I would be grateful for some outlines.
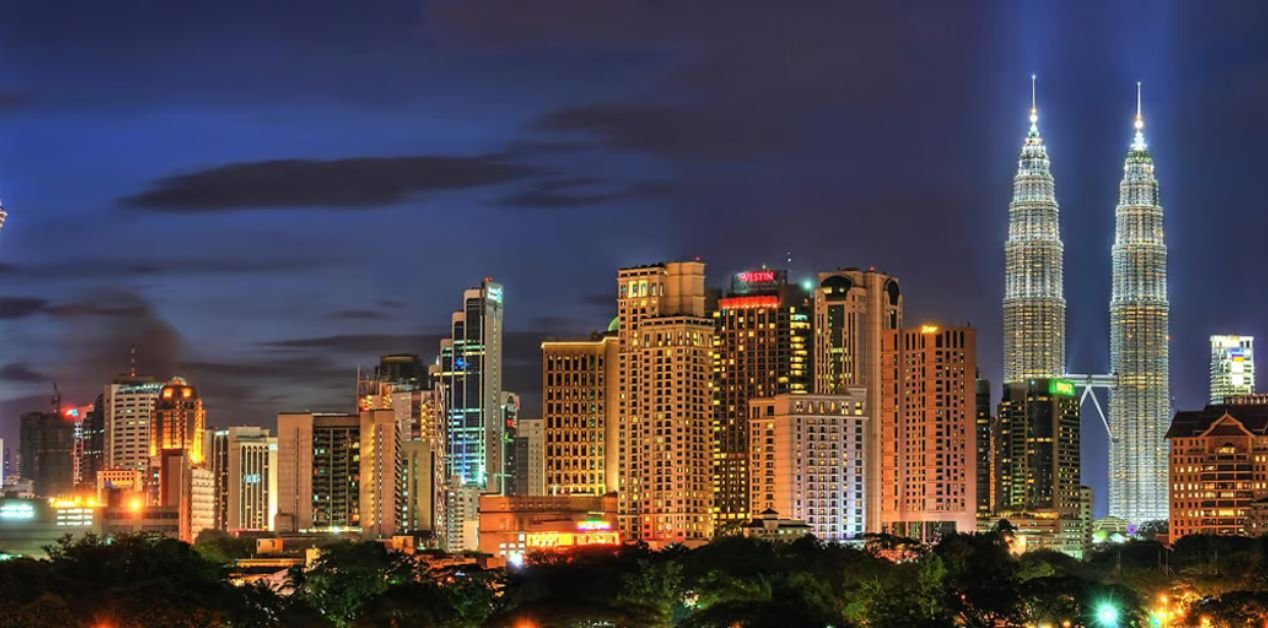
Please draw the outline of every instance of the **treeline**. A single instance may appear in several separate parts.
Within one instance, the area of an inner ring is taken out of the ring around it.
[[[695,550],[676,548],[654,553],[640,546],[536,556],[529,566],[504,573],[467,566],[428,570],[425,564],[371,542],[331,544],[309,571],[294,569],[282,595],[263,586],[234,587],[225,581],[233,551],[217,538],[193,547],[170,539],[141,536],[68,540],[51,549],[49,560],[16,559],[0,563],[0,616],[6,626],[677,626],[944,626],[1097,625],[1112,613],[1117,626],[1151,626],[1157,612],[1167,612],[1170,626],[1197,625],[1204,617],[1214,626],[1261,625],[1268,616],[1268,538],[1187,537],[1168,550],[1153,542],[1136,542],[1105,548],[1082,562],[1049,551],[1016,556],[1008,552],[1008,531],[945,537],[933,548],[914,548],[897,539],[873,538],[870,551],[804,539],[782,545],[730,536]],[[906,558],[897,562],[878,557],[878,553]]]

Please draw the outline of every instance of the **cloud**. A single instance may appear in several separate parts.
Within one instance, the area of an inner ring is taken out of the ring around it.
[[[47,300],[30,297],[0,297],[0,320],[11,320],[25,318],[43,312],[48,304]]]
[[[329,317],[337,320],[390,320],[392,317],[378,310],[360,309],[351,309],[334,312]]]
[[[282,209],[315,208],[353,210],[391,205],[424,193],[492,186],[525,179],[542,173],[538,168],[511,162],[500,154],[469,157],[441,156],[365,157],[321,161],[293,159],[237,163],[174,176],[158,181],[148,190],[122,200],[125,206],[134,210],[159,213],[190,214],[263,209]]]
[[[33,99],[31,94],[27,92],[0,89],[0,112],[9,111],[23,108],[29,106]]]
[[[128,303],[116,305],[112,305],[97,303],[79,302],[77,303],[66,303],[47,307],[43,310],[53,316],[66,318],[70,317],[93,316],[118,317],[129,317],[136,318],[143,317],[149,314],[149,307],[142,303]]]
[[[441,334],[341,334],[327,336],[267,341],[258,344],[263,348],[283,350],[316,350],[346,353],[360,353],[376,356],[380,354],[400,352],[417,352],[424,349],[435,351]]]
[[[117,279],[121,276],[148,277],[175,275],[240,274],[306,271],[338,265],[344,262],[341,258],[324,256],[320,258],[270,259],[205,258],[145,259],[82,258],[41,265],[19,266],[11,264],[0,264],[0,274],[13,275],[21,279],[85,279],[102,278]]]
[[[33,370],[25,363],[9,363],[0,368],[0,380],[19,382],[41,382],[49,380],[48,376],[37,372]]]
[[[499,205],[508,206],[548,209],[598,205],[618,201],[666,196],[672,190],[672,186],[666,182],[652,181],[636,183],[610,191],[588,192],[573,192],[567,191],[579,188],[589,188],[601,184],[602,180],[588,179],[575,180],[544,180],[533,184],[526,190],[505,197],[499,201]]]

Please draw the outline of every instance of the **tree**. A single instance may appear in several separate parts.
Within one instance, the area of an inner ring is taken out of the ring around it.
[[[644,625],[655,626],[670,626],[676,609],[681,606],[683,595],[682,565],[675,561],[659,558],[657,559],[640,559],[636,570],[622,578],[622,590],[618,597],[618,603],[629,611],[631,616],[638,618]]]
[[[416,577],[413,560],[403,554],[389,551],[383,544],[375,542],[343,542],[324,547],[321,555],[307,572],[293,574],[296,586],[295,596],[312,606],[338,626],[349,626],[367,601],[386,592],[391,586],[415,581]]]
[[[211,529],[205,529],[199,533],[194,543],[194,550],[206,560],[219,565],[227,565],[240,558],[245,558],[251,556],[254,550],[254,544],[251,540],[236,538],[221,530]]]

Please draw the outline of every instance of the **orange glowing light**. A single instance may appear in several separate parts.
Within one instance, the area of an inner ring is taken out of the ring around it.
[[[142,508],[142,501],[138,498],[133,498],[129,503],[129,510],[133,513],[137,513],[141,512]]]

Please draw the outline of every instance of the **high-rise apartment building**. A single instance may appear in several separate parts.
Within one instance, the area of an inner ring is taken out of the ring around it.
[[[1164,239],[1163,218],[1154,163],[1144,137],[1138,94],[1135,137],[1126,157],[1116,213],[1116,230],[1112,253],[1113,266],[1110,311],[1110,344],[1111,370],[1116,379],[1109,399],[1109,422],[1112,435],[1109,451],[1109,513],[1134,523],[1168,518],[1167,472],[1168,464],[1166,434],[1170,416],[1169,361],[1169,305],[1167,291],[1167,252]]]
[[[762,268],[738,273],[732,277],[730,291],[712,314],[716,324],[713,358],[714,390],[713,449],[714,528],[737,528],[752,518],[749,502],[749,427],[748,404],[751,399],[766,398],[785,393],[805,394],[811,386],[810,344],[811,313],[808,293],[799,286],[787,284],[787,271]]]
[[[619,516],[624,538],[656,545],[705,542],[712,536],[711,429],[711,355],[715,323],[706,314],[705,265],[701,261],[664,263],[620,269],[617,276],[620,443],[619,448],[620,477]]]
[[[1210,381],[1210,404],[1224,404],[1229,397],[1253,394],[1255,391],[1253,337],[1233,335],[1212,335],[1210,338],[1211,350]]]
[[[814,348],[813,352],[814,392],[818,394],[844,394],[849,387],[862,386],[867,388],[867,408],[878,409],[882,407],[881,366],[881,346],[884,335],[901,327],[903,304],[901,289],[896,278],[873,270],[845,269],[818,274],[818,286],[814,294]],[[865,472],[867,532],[879,532],[881,528],[881,437],[879,421],[872,421],[865,425],[866,439]]]
[[[514,483],[515,487],[514,496],[545,496],[544,449],[544,437],[543,420],[539,418],[523,418],[518,420],[513,448],[516,461]]]
[[[750,508],[756,512],[775,510],[782,518],[804,521],[815,536],[823,540],[838,541],[857,537],[865,532],[865,425],[869,419],[866,407],[866,388],[849,387],[845,394],[829,395],[784,393],[770,398],[756,398],[749,401],[750,439]]]
[[[455,477],[464,486],[477,487],[486,492],[501,492],[505,460],[503,448],[502,386],[503,380],[503,286],[487,278],[478,287],[466,290],[463,296],[463,309],[451,315],[451,335],[441,341],[438,368],[433,375],[447,393],[448,426],[446,436],[448,476]]]
[[[519,426],[521,406],[519,394],[508,391],[503,391],[501,404],[503,421],[502,440],[503,466],[502,477],[498,484],[503,488],[503,495],[524,495],[521,490],[527,490],[526,485],[521,485],[520,480],[526,478],[524,465],[526,460],[519,457],[519,448],[515,445],[519,440]]]
[[[304,413],[283,413],[278,415],[278,515],[275,530],[282,531],[315,530],[326,531],[361,529],[360,489],[361,475],[361,416],[356,414]]]
[[[223,530],[272,530],[278,505],[277,464],[278,447],[276,438],[271,436],[268,429],[247,426],[208,430],[208,447],[210,451],[207,465],[215,481],[215,528]]]
[[[1032,105],[1030,111],[1030,126],[1019,157],[1017,171],[1013,181],[1013,196],[1009,206],[1008,238],[1005,247],[1006,268],[1003,307],[1004,384],[1023,383],[1031,379],[1060,377],[1065,374],[1065,304],[1063,284],[1063,244],[1060,237],[1059,212],[1047,151],[1038,129],[1038,115],[1032,76]]]
[[[998,412],[999,432],[995,511],[1035,513],[1041,511],[1053,511],[1072,518],[1078,514],[1080,494],[1080,405],[1073,382],[1062,379],[1034,379],[1026,382],[1006,384]],[[979,475],[985,472],[979,467]]]
[[[542,425],[545,495],[601,495],[619,490],[618,448],[620,424],[618,410],[619,385],[618,366],[619,338],[614,330],[587,340],[546,341],[541,344],[543,376]]]
[[[164,385],[151,378],[125,375],[117,378],[107,385],[103,393],[105,464],[108,469],[134,469],[146,473],[150,465],[150,433],[151,415],[158,396]]]
[[[70,493],[75,487],[75,464],[74,460],[75,438],[75,424],[59,413],[45,412],[32,412],[21,415],[20,423],[21,476],[33,482],[35,496],[40,497],[51,497]]]
[[[402,443],[405,471],[405,506],[403,530],[429,533],[437,543],[444,535],[446,483],[445,472],[445,398],[443,389],[435,385],[431,388],[411,392],[408,403],[416,418],[410,422],[411,428],[409,438]]]
[[[1264,402],[1241,405],[1209,405],[1204,410],[1177,412],[1166,436],[1169,441],[1169,530],[1172,540],[1191,534],[1244,535],[1255,502],[1268,498],[1268,399]]]
[[[927,325],[916,328],[905,328],[885,333],[882,345],[882,407],[879,416],[884,436],[882,454],[882,525],[885,532],[922,540],[934,539],[945,532],[970,532],[976,530],[976,494],[975,375],[976,370],[975,331],[972,327],[940,327]]]

